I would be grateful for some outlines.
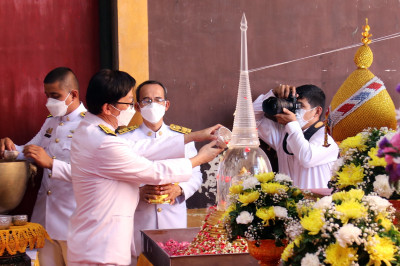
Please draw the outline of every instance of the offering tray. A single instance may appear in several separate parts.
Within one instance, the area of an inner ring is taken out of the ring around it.
[[[209,266],[216,265],[221,266],[244,265],[258,265],[258,262],[248,253],[218,254],[196,255],[174,256],[169,255],[156,243],[161,242],[165,242],[171,239],[181,242],[186,241],[191,242],[200,231],[200,227],[192,227],[194,228],[170,229],[146,230],[141,231],[142,235],[142,239],[143,253],[150,262],[154,265],[162,265],[179,266],[183,265],[198,266],[202,266],[206,265]]]

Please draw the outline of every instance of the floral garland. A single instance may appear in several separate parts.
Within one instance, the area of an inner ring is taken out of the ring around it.
[[[387,163],[384,158],[378,157],[379,143],[384,137],[390,138],[395,132],[385,127],[379,129],[375,128],[369,128],[357,134],[356,136],[345,139],[339,146],[341,151],[340,158],[336,161],[332,171],[333,175],[327,186],[333,189],[333,192],[342,191],[348,191],[351,189],[361,189],[367,194],[374,193],[386,198],[398,198],[398,194],[394,192],[394,188],[390,186],[389,179],[386,169]]]
[[[384,265],[400,265],[400,234],[392,222],[394,210],[389,201],[378,196],[365,196],[363,190],[353,190],[334,193],[333,195],[324,197],[317,202],[306,200],[299,202],[298,209],[301,224],[304,230],[296,239],[287,246],[282,255],[282,259],[285,265],[317,266],[322,264],[335,265]]]
[[[245,174],[243,179],[230,187],[229,200],[229,207],[226,209],[224,222],[228,234],[228,238],[232,241],[239,237],[243,237],[249,240],[274,239],[277,246],[282,246],[290,233],[285,229],[297,223],[297,227],[301,227],[298,222],[297,218],[296,203],[304,197],[301,190],[292,186],[292,180],[288,175],[270,172],[253,176],[249,173]]]

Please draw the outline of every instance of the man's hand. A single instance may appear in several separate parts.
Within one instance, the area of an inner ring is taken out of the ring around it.
[[[214,146],[218,143],[215,140],[205,145],[201,148],[196,156],[192,158],[189,159],[192,163],[192,167],[195,167],[200,165],[211,161],[220,153],[225,149],[221,148],[220,148],[216,146]]]
[[[275,115],[277,122],[280,124],[286,125],[288,123],[293,121],[297,121],[295,114],[288,110],[289,109],[283,108],[283,113]]]
[[[0,158],[4,158],[4,152],[5,150],[9,150],[11,151],[16,150],[16,148],[14,142],[9,138],[8,137],[0,139]]]
[[[25,157],[34,159],[37,165],[44,168],[52,169],[53,164],[53,160],[46,152],[42,147],[35,145],[26,145],[23,150],[24,155]]]
[[[296,93],[296,87],[288,85],[284,85],[280,84],[279,86],[273,89],[273,91],[274,95],[278,98],[280,98],[287,99],[290,94],[296,97],[298,97],[298,95]]]
[[[146,202],[150,204],[150,200],[154,200],[157,199],[157,196],[163,195],[167,195],[169,196],[163,200],[166,201],[170,200],[170,204],[173,205],[175,202],[176,198],[182,194],[181,186],[174,184],[169,183],[171,184],[157,185],[147,185],[140,187],[140,200]]]
[[[216,136],[214,134],[217,129],[223,126],[219,124],[216,125],[202,130],[201,130],[189,133],[184,136],[185,144],[186,144],[193,141],[198,142],[211,140],[215,140],[216,138]]]

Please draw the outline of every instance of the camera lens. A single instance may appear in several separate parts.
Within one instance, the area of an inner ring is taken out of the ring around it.
[[[301,104],[296,101],[296,98],[290,97],[287,98],[289,99],[284,99],[272,97],[269,98],[265,100],[264,99],[262,106],[263,110],[266,115],[273,116],[277,114],[283,113],[283,108],[285,108],[294,113],[297,109],[301,108]]]

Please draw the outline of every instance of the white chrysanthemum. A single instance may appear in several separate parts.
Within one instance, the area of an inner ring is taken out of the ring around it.
[[[348,245],[350,245],[355,242],[357,245],[361,245],[361,240],[360,235],[361,237],[362,232],[360,228],[356,227],[352,224],[351,225],[350,223],[343,226],[336,232],[334,234],[335,237],[340,246],[345,247]]]
[[[278,173],[278,174],[275,175],[275,180],[279,182],[292,182],[292,179],[288,176],[287,175]]]
[[[260,184],[260,183],[256,177],[250,176],[252,177],[249,177],[243,180],[243,181],[242,185],[244,190],[248,189],[252,189],[256,187],[255,186]]]
[[[342,157],[341,157],[337,159],[334,163],[332,167],[331,173],[333,177],[334,176],[337,174],[335,173],[339,171],[341,166],[342,166],[344,162],[344,158]]]
[[[242,211],[238,217],[236,218],[236,222],[239,224],[248,224],[252,222],[254,218],[253,214],[250,214],[250,213],[246,211]]]
[[[363,200],[367,202],[370,206],[374,206],[377,208],[378,212],[383,212],[392,204],[387,200],[378,196],[374,196],[368,195],[370,196],[364,196]]]
[[[306,253],[306,255],[302,258],[301,262],[301,266],[317,266],[321,265],[321,264],[317,255],[316,254]]]
[[[314,204],[314,208],[322,209],[326,209],[329,208],[332,202],[332,196],[326,196],[320,199]]]
[[[288,214],[287,209],[279,206],[273,206],[275,214],[276,217],[279,218],[287,218],[288,216]]]
[[[377,175],[375,178],[375,182],[373,182],[373,187],[375,192],[377,192],[379,196],[383,197],[388,198],[393,194],[394,190],[390,185],[389,182],[389,176],[387,175]]]

